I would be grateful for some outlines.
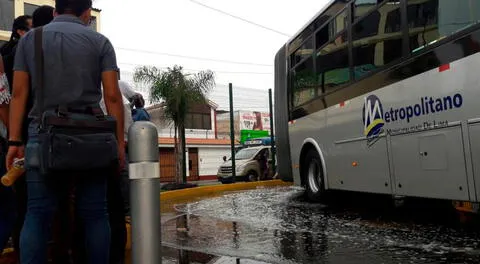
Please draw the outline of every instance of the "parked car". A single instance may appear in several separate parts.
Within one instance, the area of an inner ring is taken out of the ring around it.
[[[265,179],[264,175],[264,170],[262,170],[262,166],[261,162],[263,157],[267,154],[268,160],[268,169],[270,170],[271,158],[270,146],[259,146],[253,147],[244,148],[238,151],[235,156],[236,174],[235,181],[254,181],[261,180]],[[223,183],[229,183],[233,182],[232,167],[232,162],[230,158],[219,167],[217,175],[219,181]],[[267,177],[272,177],[271,172],[269,170]]]

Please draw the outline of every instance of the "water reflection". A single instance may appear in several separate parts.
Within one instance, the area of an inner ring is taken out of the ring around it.
[[[430,211],[420,207],[411,209],[413,211],[391,210],[386,207],[370,207],[348,208],[338,204],[333,207],[306,203],[303,199],[301,190],[294,188],[281,188],[249,191],[241,193],[231,193],[223,196],[176,206],[179,216],[171,220],[162,220],[162,240],[164,245],[179,249],[204,252],[213,255],[252,259],[272,263],[453,263],[480,263],[479,231],[467,231],[445,223],[441,216],[447,219],[445,212],[436,214],[434,210]],[[421,221],[421,215],[425,215],[426,221]],[[186,225],[183,232],[178,231],[184,226],[178,224]]]
[[[190,264],[205,264],[209,263],[216,258],[215,256],[199,252],[188,251],[181,249],[174,249],[166,247],[162,247],[163,258],[162,259],[162,264]]]
[[[305,230],[312,230],[299,232],[287,230],[274,230],[274,235],[280,242],[280,256],[284,259],[300,263],[305,263],[314,262],[316,259],[320,264],[323,252],[328,252],[328,238],[325,233],[327,223],[326,218],[322,218],[318,219],[314,217],[306,217],[302,212],[298,210],[296,206],[288,205],[279,213],[284,222],[293,222],[293,226],[303,226]]]
[[[188,252],[184,250],[180,249],[179,251],[178,249],[179,255],[178,260],[179,258],[179,264],[189,264],[190,262],[188,254]]]

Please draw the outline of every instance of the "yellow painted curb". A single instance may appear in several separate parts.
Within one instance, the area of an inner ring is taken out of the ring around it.
[[[293,184],[289,182],[284,182],[281,180],[271,180],[269,181],[246,182],[230,184],[226,184],[207,186],[203,186],[192,188],[171,191],[167,191],[160,194],[160,200],[163,201],[171,200],[180,198],[193,197],[206,196],[228,191],[237,191],[242,190],[255,189],[259,187],[291,186]]]

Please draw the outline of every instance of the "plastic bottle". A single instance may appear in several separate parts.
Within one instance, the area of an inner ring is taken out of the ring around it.
[[[17,179],[21,177],[24,173],[25,172],[24,165],[24,158],[20,159],[16,159],[13,164],[12,168],[1,178],[1,182],[4,186],[9,187],[13,185]]]

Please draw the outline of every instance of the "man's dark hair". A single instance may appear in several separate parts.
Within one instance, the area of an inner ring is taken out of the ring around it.
[[[53,15],[54,9],[53,7],[46,5],[42,5],[44,6],[41,6],[35,10],[32,16],[33,18],[33,26],[34,28],[46,25],[50,23],[53,19]]]
[[[11,40],[14,39],[19,39],[20,37],[20,36],[17,32],[17,30],[21,30],[28,31],[29,29],[28,20],[31,19],[32,19],[32,17],[28,15],[24,15],[16,18],[13,23],[12,29],[12,33]]]
[[[72,14],[78,17],[82,15],[85,11],[92,7],[92,0],[56,0],[56,3],[55,8],[57,13],[61,15],[62,14]]]

